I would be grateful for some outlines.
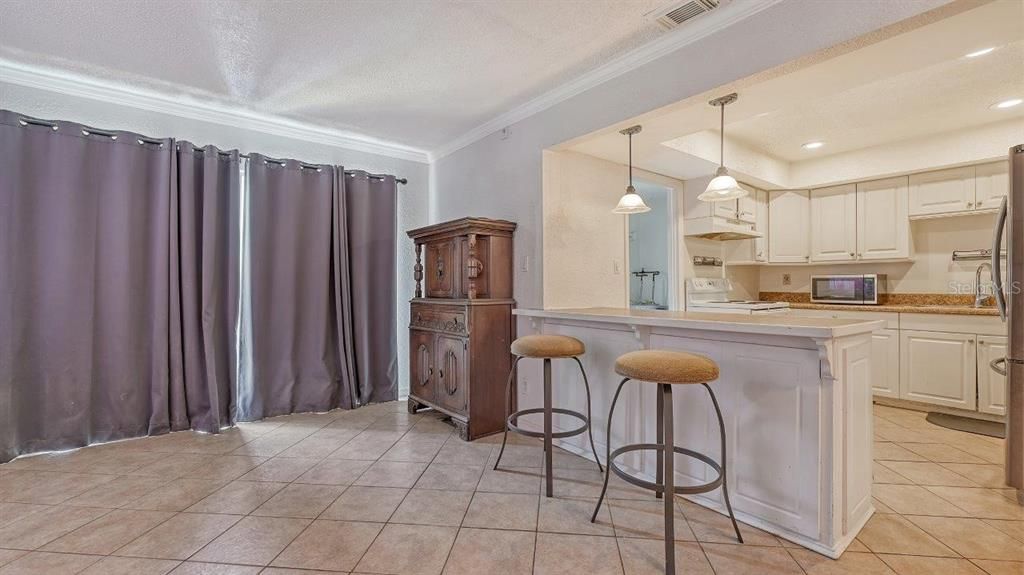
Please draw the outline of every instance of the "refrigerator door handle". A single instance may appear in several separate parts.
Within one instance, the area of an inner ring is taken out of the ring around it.
[[[994,360],[990,362],[990,368],[998,374],[1005,377],[1007,373],[1005,365],[1007,361],[1007,358],[1003,357]],[[998,367],[1001,363],[1003,367]]]
[[[1004,289],[1002,279],[1001,259],[1002,247],[1002,240],[1007,218],[1008,204],[1008,197],[1003,197],[1001,203],[994,232],[992,253],[991,258],[993,289],[997,306],[1001,318],[1004,323],[1007,319],[1007,309]]]

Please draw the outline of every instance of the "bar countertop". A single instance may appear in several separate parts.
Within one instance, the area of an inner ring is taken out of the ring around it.
[[[784,313],[755,315],[657,310],[640,310],[624,308],[597,307],[569,309],[538,309],[522,308],[514,310],[515,315],[527,317],[610,323],[764,335],[778,335],[817,338],[833,338],[869,333],[886,327],[883,321],[834,318],[814,318],[800,317]]]

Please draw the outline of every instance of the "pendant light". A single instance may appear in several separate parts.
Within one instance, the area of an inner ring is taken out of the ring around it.
[[[633,185],[632,148],[632,136],[642,130],[641,125],[636,125],[620,131],[620,133],[629,137],[629,184],[624,195],[620,199],[617,205],[611,212],[618,214],[631,214],[648,212],[651,208],[647,206],[643,199],[636,191]]]
[[[728,172],[724,165],[724,122],[725,106],[736,101],[739,97],[735,92],[710,101],[709,105],[721,107],[720,134],[720,165],[716,171],[716,175],[709,183],[705,191],[698,196],[698,200],[709,202],[725,201],[747,196],[748,192],[739,186],[737,182]]]

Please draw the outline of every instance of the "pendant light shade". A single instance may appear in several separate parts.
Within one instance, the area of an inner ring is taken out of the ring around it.
[[[732,200],[749,195],[728,172],[724,165],[724,120],[725,106],[736,101],[738,97],[736,92],[708,102],[713,106],[721,107],[720,134],[720,165],[716,172],[716,176],[710,181],[705,191],[698,196],[700,201],[712,202]]]
[[[648,212],[651,208],[647,206],[643,199],[636,191],[633,185],[632,168],[632,136],[640,132],[642,128],[640,125],[636,125],[619,132],[629,137],[629,184],[624,195],[620,199],[618,203],[612,212],[618,214],[632,214]]]

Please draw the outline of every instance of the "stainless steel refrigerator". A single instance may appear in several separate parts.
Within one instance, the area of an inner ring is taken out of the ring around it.
[[[1006,376],[1006,480],[1008,485],[1015,488],[1018,502],[1024,506],[1024,294],[1022,290],[1024,286],[1024,144],[1009,149],[1009,193],[1002,203],[994,233],[992,256],[993,275],[997,305],[1001,316],[1007,326],[1008,347],[1006,357],[993,361],[990,367],[997,372]],[[1004,232],[1006,245],[1006,282],[1002,281],[1001,269]]]

